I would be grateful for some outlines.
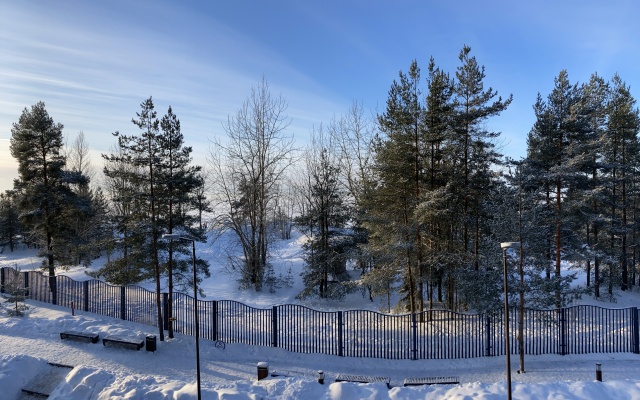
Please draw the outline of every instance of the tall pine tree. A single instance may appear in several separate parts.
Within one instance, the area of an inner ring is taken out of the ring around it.
[[[48,271],[50,287],[54,301],[58,298],[55,276],[56,269],[69,253],[68,233],[71,229],[65,215],[79,205],[77,197],[71,188],[77,185],[86,183],[87,179],[80,174],[65,170],[65,158],[63,154],[63,125],[55,122],[49,115],[43,102],[39,102],[29,109],[25,108],[17,123],[13,123],[10,149],[13,157],[17,160],[19,177],[14,182],[14,186],[19,194],[18,207],[28,241],[37,245],[45,259],[42,266]]]
[[[371,204],[367,207],[371,214],[367,224],[370,234],[369,245],[375,254],[388,253],[384,258],[390,262],[380,264],[379,268],[388,268],[395,271],[401,278],[402,307],[411,312],[418,312],[418,306],[423,304],[416,280],[422,281],[420,274],[422,259],[422,236],[418,222],[414,219],[414,214],[424,182],[424,161],[422,153],[422,146],[424,142],[424,108],[420,100],[420,70],[415,59],[410,65],[408,73],[399,72],[399,81],[394,81],[390,89],[385,112],[377,117],[381,134],[374,143],[374,165],[376,185],[371,194]]]
[[[344,201],[345,191],[339,180],[340,164],[339,154],[329,135],[325,136],[322,129],[314,133],[312,144],[306,153],[307,184],[304,189],[307,202],[303,212],[297,219],[299,227],[309,236],[309,240],[305,245],[306,268],[302,275],[305,287],[299,296],[303,298],[313,295],[323,298],[342,298],[346,292],[346,286],[342,283],[349,279],[346,269],[346,265],[348,253],[354,242],[351,233],[344,228],[348,221],[349,211]]]
[[[540,191],[549,210],[553,210],[553,216],[548,222],[548,226],[553,228],[553,242],[549,243],[547,279],[551,279],[551,269],[554,273],[556,308],[563,305],[561,285],[561,262],[563,257],[570,258],[576,247],[572,245],[580,228],[573,221],[571,212],[575,205],[575,200],[581,197],[580,191],[585,187],[586,172],[590,159],[584,154],[584,146],[588,142],[589,120],[583,110],[582,97],[582,88],[576,84],[570,84],[567,72],[563,69],[555,80],[555,86],[545,102],[540,95],[534,107],[537,120],[528,136],[528,159],[529,165],[536,168],[535,174],[540,178]]]
[[[631,231],[629,213],[631,206],[629,193],[630,183],[637,171],[638,140],[637,136],[640,128],[639,114],[629,88],[616,73],[612,80],[611,98],[609,107],[610,111],[607,129],[607,140],[605,146],[607,150],[604,155],[609,167],[611,182],[610,200],[611,210],[611,227],[610,233],[612,253],[619,254],[618,261],[613,263],[620,265],[619,277],[621,290],[627,290],[629,286],[629,270],[627,257],[629,232]],[[612,294],[612,287],[615,277],[609,276],[609,293]]]
[[[159,225],[170,234],[178,232],[195,240],[205,241],[204,232],[197,226],[198,218],[191,212],[193,204],[198,201],[195,196],[199,189],[205,183],[198,177],[202,167],[190,165],[192,148],[184,145],[184,139],[180,126],[180,122],[170,106],[167,112],[160,121],[161,132],[156,138],[160,151],[160,156],[157,165],[156,175],[158,184],[156,188],[156,196],[159,200],[158,209]],[[193,287],[193,275],[188,272],[193,268],[191,260],[192,252],[189,242],[177,240],[169,242],[166,273],[168,278],[168,301],[167,318],[172,322],[173,312],[172,308],[173,302],[174,281],[182,288]],[[196,276],[204,274],[209,277],[208,265],[204,260],[198,259],[196,265],[200,272]],[[169,323],[169,337],[173,339],[173,325]],[[175,258],[173,253],[178,253],[187,257]]]

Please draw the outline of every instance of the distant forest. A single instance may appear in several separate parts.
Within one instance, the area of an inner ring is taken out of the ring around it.
[[[627,85],[617,74],[607,80],[594,73],[586,83],[571,83],[567,71],[560,71],[549,94],[539,94],[533,108],[536,120],[527,135],[527,157],[516,161],[501,154],[499,132],[490,131],[491,121],[510,106],[512,99],[484,86],[485,71],[466,46],[459,52],[459,66],[452,72],[439,69],[432,57],[424,73],[415,61],[391,83],[384,110],[371,119],[357,101],[344,114],[329,121],[318,121],[306,149],[296,149],[287,114],[287,100],[272,93],[266,78],[259,82],[233,116],[223,125],[227,138],[212,143],[205,166],[192,165],[192,148],[185,143],[178,118],[170,108],[160,117],[151,97],[143,101],[132,119],[132,134],[113,133],[114,145],[99,163],[88,158],[89,145],[81,131],[71,142],[64,141],[62,124],[53,120],[42,101],[25,109],[13,125],[10,149],[20,168],[13,188],[0,195],[0,245],[12,252],[19,241],[40,249],[43,270],[52,276],[69,265],[88,265],[99,255],[107,256],[107,263],[93,275],[121,286],[155,278],[159,299],[160,279],[168,279],[170,292],[192,286],[192,241],[205,241],[208,234],[231,233],[242,251],[229,259],[229,269],[236,272],[239,285],[247,290],[276,290],[287,283],[284,272],[270,262],[273,241],[289,238],[294,227],[306,235],[302,299],[310,297],[338,299],[357,289],[372,299],[381,297],[397,312],[415,312],[436,308],[483,311],[499,308],[502,298],[503,260],[507,259],[509,284],[513,301],[540,308],[561,307],[580,294],[613,300],[615,292],[640,285],[637,248],[640,243],[640,188],[639,111]],[[586,272],[586,287],[577,289],[564,265]],[[196,259],[198,279],[210,274],[206,260]],[[519,242],[503,255],[500,242]],[[166,240],[162,234],[177,234],[188,240]]]

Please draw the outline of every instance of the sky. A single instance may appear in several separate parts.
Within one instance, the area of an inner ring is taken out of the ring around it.
[[[69,142],[82,130],[90,147],[94,168],[101,169],[100,153],[108,153],[116,141],[111,132],[137,133],[131,121],[145,99],[152,96],[160,117],[171,106],[180,120],[186,144],[193,147],[194,163],[205,165],[211,139],[224,136],[223,123],[238,110],[264,76],[273,94],[286,98],[291,125],[287,131],[303,146],[313,128],[347,112],[353,102],[359,102],[370,116],[383,112],[389,88],[400,71],[406,71],[413,59],[417,60],[425,78],[430,56],[438,66],[454,75],[460,50],[467,44],[486,73],[485,83],[505,98],[513,93],[514,100],[508,110],[486,122],[489,130],[501,132],[502,153],[516,159],[526,156],[526,136],[534,121],[532,106],[538,93],[547,96],[559,71],[567,69],[571,83],[587,82],[593,72],[609,80],[617,72],[630,87],[633,96],[639,98],[640,26],[640,3],[634,0],[593,1],[583,0],[514,2],[507,0],[445,0],[308,1],[286,0],[260,1],[179,1],[156,0],[93,2],[73,0],[57,2],[41,1],[20,2],[0,1],[0,192],[10,188],[18,170],[9,150],[10,130],[24,109],[42,100],[54,121],[62,123]]]

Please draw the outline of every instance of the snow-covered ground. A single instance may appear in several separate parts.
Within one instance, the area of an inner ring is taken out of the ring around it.
[[[223,349],[206,340],[200,340],[202,398],[207,399],[498,399],[506,398],[505,357],[495,357],[459,360],[437,360],[405,361],[355,358],[291,353],[280,349],[229,344]],[[116,334],[144,336],[158,332],[152,327],[77,311],[75,316],[66,308],[28,301],[27,317],[9,317],[6,303],[0,307],[0,400],[21,399],[20,389],[39,380],[50,362],[73,367],[53,391],[49,399],[196,399],[194,337],[180,335],[157,344],[157,352],[137,351],[61,339],[59,333],[66,330],[92,331],[103,336]],[[526,373],[518,375],[518,356],[512,356],[513,399],[640,399],[640,356],[627,353],[572,356],[527,356],[525,361]],[[274,260],[277,274],[287,275],[290,269],[294,280],[292,287],[279,289],[276,293],[239,291],[232,275],[228,274],[224,265],[229,244],[226,240],[197,245],[198,254],[211,260],[212,277],[201,284],[209,299],[233,299],[257,307],[299,302],[294,298],[301,288],[299,273],[302,267],[300,244],[303,238],[298,235],[290,241],[278,243]],[[384,301],[371,303],[357,292],[341,302],[322,303],[318,301],[303,303],[314,308],[385,309]],[[0,256],[0,266],[16,266],[24,270],[37,268],[41,262],[31,250],[20,249],[12,254],[6,249]],[[406,377],[458,376],[460,384],[411,387],[401,386]],[[338,374],[364,375],[390,378],[391,390],[383,384],[363,384],[334,381]],[[581,302],[608,307],[638,306],[640,297],[636,290],[619,296],[615,304],[584,298]],[[278,371],[287,377],[271,377],[258,381],[256,364],[267,361],[271,372]],[[83,268],[74,267],[64,274],[76,279],[88,279]],[[604,382],[595,381],[595,363],[602,363]],[[317,370],[325,371],[325,385],[317,383]],[[99,258],[91,269],[99,267],[104,260]]]

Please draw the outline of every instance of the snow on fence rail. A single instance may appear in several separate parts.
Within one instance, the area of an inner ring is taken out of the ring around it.
[[[458,313],[445,310],[432,310],[411,314],[393,315],[364,310],[332,311],[321,311],[298,305],[280,305],[260,310],[232,300],[198,301],[200,336],[205,339],[259,346],[279,347],[292,352],[325,354],[338,356],[395,359],[454,359],[505,355],[503,312],[483,314]],[[553,310],[524,309],[524,354],[576,354],[626,352],[639,353],[638,308],[610,309],[594,306],[575,306]],[[26,289],[28,298],[69,308],[72,304],[80,310],[157,327],[156,294],[138,286],[113,286],[97,280],[77,281],[65,276],[48,277],[37,271],[16,273],[12,268],[0,268],[0,292],[4,293],[6,288],[17,285]],[[168,293],[162,293],[162,310],[164,330],[172,323],[175,332],[194,336],[193,296],[177,292],[172,295],[173,315],[172,321],[167,317]],[[518,310],[514,308],[510,309],[511,354],[517,354]]]

